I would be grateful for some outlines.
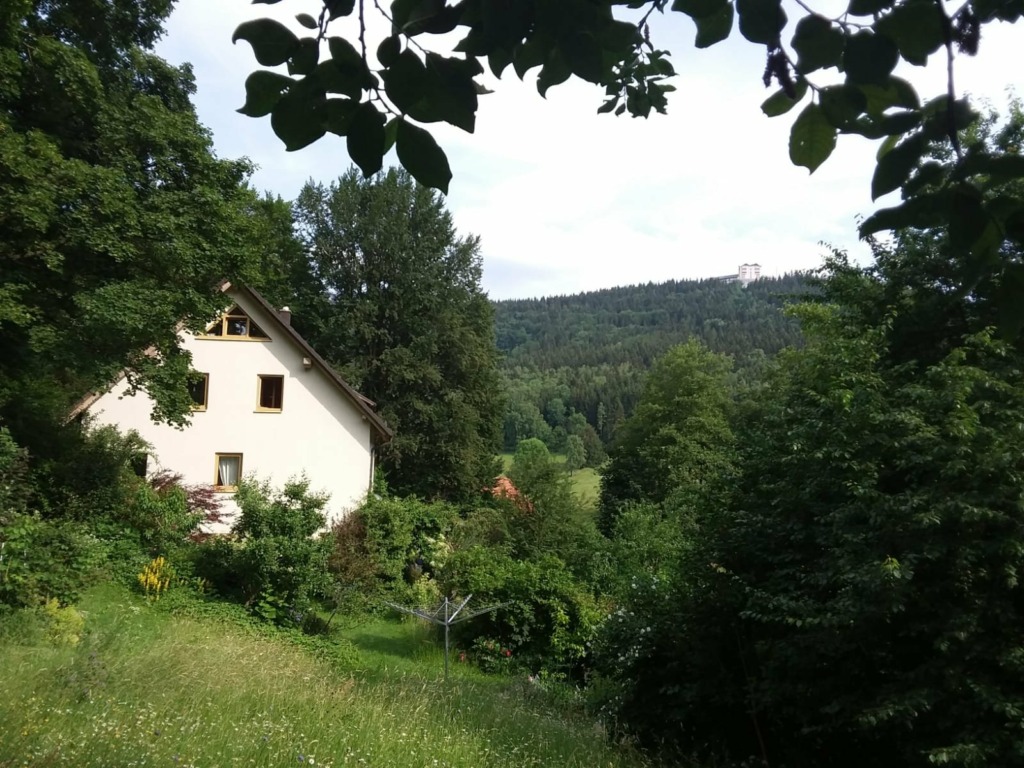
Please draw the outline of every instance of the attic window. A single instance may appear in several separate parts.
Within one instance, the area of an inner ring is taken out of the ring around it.
[[[207,328],[205,335],[236,340],[240,339],[263,340],[270,340],[267,335],[241,308],[235,305]]]

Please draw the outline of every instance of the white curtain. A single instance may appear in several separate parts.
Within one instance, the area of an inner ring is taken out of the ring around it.
[[[241,458],[238,456],[223,456],[219,458],[218,467],[218,486],[237,486],[239,479]]]

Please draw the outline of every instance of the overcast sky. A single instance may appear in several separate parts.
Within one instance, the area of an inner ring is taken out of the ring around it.
[[[855,236],[856,219],[876,209],[869,194],[876,144],[858,137],[842,136],[832,157],[812,175],[788,162],[788,131],[796,112],[770,120],[760,112],[760,103],[774,91],[763,87],[764,47],[746,43],[734,29],[733,38],[704,52],[693,49],[693,24],[682,14],[666,13],[651,24],[655,45],[669,49],[677,72],[667,114],[641,119],[594,114],[604,94],[593,85],[574,81],[552,89],[541,99],[530,76],[521,84],[510,68],[502,80],[487,83],[497,92],[481,97],[475,134],[436,124],[430,127],[449,157],[454,177],[446,203],[460,232],[481,236],[485,290],[495,299],[564,294],[635,283],[733,274],[742,262],[759,262],[767,275],[819,266],[824,242],[845,249],[861,260],[868,255]],[[265,118],[251,119],[234,111],[245,102],[244,80],[258,66],[247,43],[230,44],[235,26],[248,19],[272,15],[301,32],[293,15],[319,12],[318,0],[285,0],[275,5],[251,5],[244,0],[179,0],[157,52],[172,63],[191,62],[199,90],[194,100],[201,121],[212,131],[217,154],[228,159],[247,155],[258,167],[252,184],[292,200],[307,179],[330,183],[349,166],[344,140],[331,134],[301,151],[286,152]],[[991,24],[984,31],[979,58],[957,60],[957,90],[989,98],[997,107],[1005,104],[1005,88],[1019,83],[1024,71],[1020,29]],[[933,54],[928,67],[900,70],[927,99],[945,91],[945,57]],[[346,28],[336,22],[330,33],[345,35]],[[895,204],[896,194],[878,204]]]

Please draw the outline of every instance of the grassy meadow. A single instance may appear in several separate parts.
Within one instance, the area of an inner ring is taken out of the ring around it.
[[[574,471],[571,476],[574,490],[585,505],[596,507],[600,491],[600,475],[596,469],[589,467]],[[505,452],[500,454],[502,462],[503,471],[507,472],[511,466],[514,457],[513,453]],[[564,454],[552,454],[552,460],[564,465],[566,458]]]
[[[609,744],[599,726],[580,712],[564,691],[559,695],[523,678],[488,677],[470,665],[454,662],[450,682],[443,682],[443,654],[428,628],[419,623],[377,619],[334,632],[330,654],[317,654],[290,637],[248,625],[216,612],[174,611],[150,603],[121,587],[108,584],[91,591],[79,606],[86,618],[86,630],[78,646],[55,648],[17,626],[0,627],[0,661],[5,689],[0,701],[0,766],[104,766],[326,766],[449,767],[600,766],[627,768],[644,764],[637,756]]]

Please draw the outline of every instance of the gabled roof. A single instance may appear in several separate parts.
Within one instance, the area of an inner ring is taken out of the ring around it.
[[[284,332],[327,376],[330,381],[359,409],[385,442],[393,436],[393,431],[372,407],[374,403],[357,391],[331,366],[313,348],[290,324],[282,319],[279,311],[275,308],[256,290],[244,285],[236,286],[225,280],[220,286],[223,292],[234,290],[250,298],[256,303],[269,315],[277,330]]]
[[[393,431],[372,407],[375,403],[358,392],[331,366],[314,349],[291,325],[283,320],[279,311],[275,308],[256,290],[244,285],[234,285],[225,279],[217,287],[224,293],[231,291],[243,294],[262,308],[270,318],[275,330],[279,331],[289,338],[302,352],[304,356],[309,358],[363,415],[373,428],[382,442],[390,440],[393,435]],[[70,411],[68,419],[72,420],[89,408],[104,394],[125,378],[125,373],[123,372],[103,390],[90,393],[81,399]],[[147,354],[154,352],[147,349]]]

